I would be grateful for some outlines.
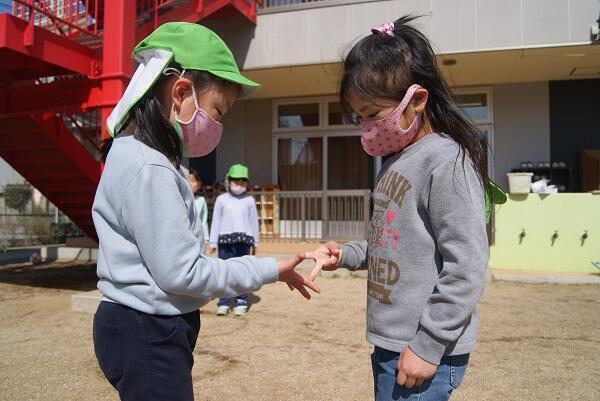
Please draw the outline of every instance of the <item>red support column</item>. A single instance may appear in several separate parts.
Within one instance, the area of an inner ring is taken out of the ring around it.
[[[133,73],[134,64],[131,58],[131,53],[135,44],[136,2],[129,0],[111,0],[104,2],[104,38],[102,60],[103,69],[101,78],[102,82],[103,101],[102,118],[102,139],[107,138],[109,135],[106,129],[106,120],[123,93]]]

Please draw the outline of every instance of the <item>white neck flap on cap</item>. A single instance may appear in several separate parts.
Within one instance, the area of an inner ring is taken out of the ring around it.
[[[167,50],[161,49],[150,49],[136,55],[136,60],[140,63],[133,76],[123,95],[107,119],[107,129],[111,136],[115,135],[123,124],[127,115],[132,108],[147,92],[161,75],[166,67],[171,61],[173,57],[173,53]]]

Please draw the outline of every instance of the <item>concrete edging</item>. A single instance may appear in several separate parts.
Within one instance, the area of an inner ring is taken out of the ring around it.
[[[516,282],[534,284],[558,284],[577,285],[596,284],[600,284],[600,276],[596,275],[539,275],[519,274],[497,273],[492,273],[492,279],[496,281],[501,281]]]

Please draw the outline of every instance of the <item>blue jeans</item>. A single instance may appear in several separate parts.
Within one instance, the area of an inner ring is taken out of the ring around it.
[[[246,244],[242,243],[235,243],[231,244],[219,244],[219,258],[225,260],[231,258],[244,256],[250,254],[250,246]],[[230,306],[233,300],[235,306],[248,306],[248,294],[243,294],[233,298],[219,298],[217,306]]]
[[[405,400],[416,401],[444,401],[449,399],[452,391],[458,388],[465,374],[470,354],[443,357],[433,378],[426,381],[420,386],[416,385],[411,389],[398,385],[396,381],[398,372],[396,367],[399,359],[399,353],[376,347],[371,355],[374,383],[375,401]]]

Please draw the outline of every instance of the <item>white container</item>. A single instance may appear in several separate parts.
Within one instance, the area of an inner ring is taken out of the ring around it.
[[[522,173],[507,173],[508,180],[509,186],[509,193],[522,194],[526,193],[530,193],[533,173],[524,172]]]

